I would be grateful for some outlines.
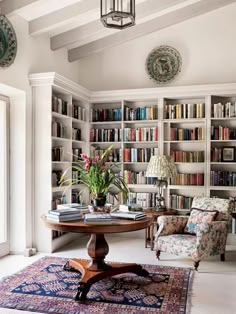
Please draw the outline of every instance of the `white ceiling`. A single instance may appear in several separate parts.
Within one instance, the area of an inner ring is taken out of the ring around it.
[[[6,15],[17,14],[29,22],[29,32],[31,36],[39,36],[43,34],[50,36],[51,48],[53,50],[64,48],[68,49],[68,57],[69,61],[74,61],[105,49],[122,43],[158,30],[208,12],[226,5],[236,2],[236,0],[136,0],[136,25],[122,31],[105,28],[100,21],[100,0],[0,0],[1,13]]]

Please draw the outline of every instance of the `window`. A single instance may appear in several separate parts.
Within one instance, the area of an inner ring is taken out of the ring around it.
[[[8,232],[9,234],[8,225],[8,220],[9,214],[8,205],[9,207],[8,196],[9,192],[8,185],[8,168],[9,170],[8,163],[9,158],[8,149],[9,148],[8,141],[9,140],[8,133],[8,110],[9,101],[4,97],[0,96],[0,199],[1,203],[0,210],[0,257],[9,253],[9,247]]]

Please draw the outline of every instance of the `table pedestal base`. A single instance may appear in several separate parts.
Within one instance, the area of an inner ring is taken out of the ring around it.
[[[116,263],[108,264],[104,263],[103,269],[99,270],[91,270],[90,268],[91,262],[89,261],[74,258],[69,260],[64,266],[64,270],[71,271],[79,271],[81,274],[81,278],[78,287],[78,291],[75,297],[75,301],[84,302],[91,286],[93,284],[102,279],[116,275],[124,273],[130,273],[128,272],[134,273],[141,276],[147,276],[150,274],[146,270],[141,267],[143,266],[133,263]]]

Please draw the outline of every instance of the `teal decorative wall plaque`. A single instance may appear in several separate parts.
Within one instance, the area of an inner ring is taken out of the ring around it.
[[[0,67],[7,67],[11,65],[14,61],[16,55],[17,49],[17,41],[15,32],[12,25],[8,19],[3,15],[0,15]]]
[[[146,70],[150,78],[156,82],[160,84],[167,83],[173,80],[178,74],[181,71],[182,61],[180,53],[174,48],[169,46],[163,46],[156,48],[151,51],[146,60]]]

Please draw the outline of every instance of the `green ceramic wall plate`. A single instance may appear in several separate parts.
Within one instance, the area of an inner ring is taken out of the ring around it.
[[[17,49],[17,41],[15,32],[12,25],[8,19],[3,15],[0,15],[0,67],[7,67],[11,65],[14,61],[16,55]]]
[[[164,84],[169,82],[173,80],[178,74],[181,70],[182,63],[182,59],[180,54],[175,48],[168,46],[163,45],[156,48],[151,51],[146,60],[146,70],[150,78],[156,82],[160,84]]]

